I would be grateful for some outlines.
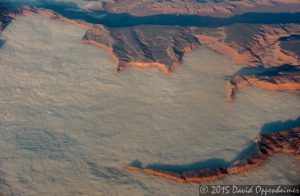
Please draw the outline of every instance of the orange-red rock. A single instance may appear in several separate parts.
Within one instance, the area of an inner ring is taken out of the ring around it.
[[[144,1],[136,0],[101,0],[98,4],[94,4],[94,6],[88,6],[87,9],[105,10],[110,12],[119,13],[129,13],[133,15],[144,16],[148,15],[163,14],[177,14],[200,15],[204,15],[218,17],[226,17],[238,14],[249,12],[295,12],[299,11],[300,7],[300,2],[297,0],[255,0],[257,1],[249,0],[227,1],[223,1],[201,0],[202,1],[192,0],[187,1],[185,0],[159,0],[161,1],[153,0],[142,0]]]
[[[118,60],[118,70],[132,66],[144,68],[155,67],[164,73],[168,73],[182,62],[183,57],[185,53],[190,51],[199,46],[198,40],[190,29],[182,27],[162,26],[147,25],[143,26],[139,26],[120,28],[107,29],[102,26],[102,31],[97,31],[93,29],[88,31],[82,39],[110,47],[113,53]]]
[[[274,91],[282,91],[294,93],[300,93],[300,72],[298,71],[299,72],[285,73],[278,75],[238,75],[231,78],[226,84],[227,96],[227,101],[232,102],[238,90],[243,88],[252,86],[257,87],[259,87],[263,89]]]
[[[253,168],[263,164],[264,160],[268,157],[274,153],[282,152],[285,153],[293,153],[297,156],[299,156],[300,146],[300,127],[296,127],[296,128],[289,130],[276,133],[264,134],[259,134],[255,140],[255,146],[252,151],[245,155],[241,158],[233,162],[227,166],[222,168],[208,168],[196,170],[192,170],[185,172],[180,173],[172,172],[150,168],[142,168],[135,166],[130,166],[126,169],[133,171],[142,172],[172,180],[179,182],[196,182],[196,183],[205,181],[218,179],[225,176],[233,174],[237,174],[242,172]]]
[[[273,66],[280,66],[285,64],[298,65],[300,64],[300,57],[292,51],[288,51],[283,49],[280,44],[280,38],[300,34],[300,25],[295,24],[279,25],[264,25],[242,24],[238,24],[219,28],[193,28],[197,37],[202,44],[206,45],[213,50],[230,57],[236,64],[250,66],[260,66],[264,65]]]

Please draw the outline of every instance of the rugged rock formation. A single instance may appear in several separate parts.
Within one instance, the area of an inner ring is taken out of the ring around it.
[[[293,24],[281,25],[261,25],[239,24],[220,28],[209,28],[166,26],[147,25],[132,27],[106,29],[103,27],[101,31],[94,30],[88,31],[83,40],[108,46],[118,60],[119,64],[118,69],[122,68],[126,66],[132,65],[144,67],[153,66],[157,67],[164,72],[167,72],[181,63],[184,53],[188,52],[197,47],[200,43],[207,46],[216,51],[231,57],[234,62],[241,65],[252,66],[261,66],[265,65],[272,66],[280,66],[285,64],[300,65],[300,58],[297,53],[292,50],[283,50],[281,42],[281,38],[300,34],[300,25]]]
[[[20,15],[26,15],[42,13],[48,15],[50,20],[59,20],[70,23],[86,30],[86,33],[80,42],[93,44],[107,49],[117,64],[117,70],[119,71],[126,67],[134,66],[143,68],[152,67],[156,67],[164,73],[168,73],[182,62],[184,54],[192,50],[201,44],[206,45],[216,51],[228,55],[238,64],[250,66],[260,66],[264,65],[275,66],[285,64],[300,65],[299,56],[291,50],[285,50],[281,48],[282,39],[300,34],[300,25],[293,24],[285,25],[259,25],[241,24],[218,28],[181,27],[177,26],[168,26],[146,25],[117,28],[108,28],[98,24],[90,24],[83,21],[71,20],[50,10],[31,7],[25,7],[14,10],[1,9],[1,29],[4,29],[11,20]],[[228,100],[232,102],[236,90],[243,87],[252,85],[261,87],[266,89],[299,92],[299,77],[298,72],[291,74],[281,74],[277,76],[250,76],[234,76],[227,84]]]
[[[182,62],[182,60],[184,53],[188,52],[197,47],[199,43],[197,39],[189,29],[183,27],[159,26],[137,26],[135,27],[130,27],[105,30],[102,27],[101,30],[95,30],[93,29],[87,32],[83,39],[85,41],[96,43],[112,48],[111,50],[118,61],[118,71],[127,66],[148,67],[158,67],[162,72],[167,73]]]
[[[107,28],[101,25],[94,25],[79,21],[71,20],[49,10],[42,9],[38,9],[31,7],[23,7],[23,8],[12,10],[0,9],[0,27],[2,31],[8,25],[10,21],[20,15],[27,15],[40,13],[47,14],[51,20],[61,20],[72,24],[86,30],[86,34],[82,37],[82,42],[96,45],[107,49],[112,55],[118,64],[118,71],[127,66],[150,67],[157,67],[162,71],[167,73],[181,63],[184,53],[190,51],[196,47],[201,43],[219,52],[232,57],[234,61],[240,64],[254,66],[265,65],[275,66],[285,64],[292,64],[296,66],[300,64],[299,59],[294,52],[281,49],[280,38],[300,34],[300,25],[245,25],[247,24],[236,25],[220,28],[193,28],[173,26],[140,26],[120,28]],[[216,179],[229,174],[235,174],[254,167],[261,164],[267,157],[276,152],[298,153],[299,157],[300,139],[300,128],[296,128],[291,130],[265,135],[266,134],[259,135],[255,141],[256,146],[252,152],[244,157],[235,161],[226,167],[218,168],[210,168],[195,170],[179,173],[154,169],[150,167],[142,168],[130,165],[127,169],[140,171],[160,176],[182,182],[200,182],[204,180]],[[245,75],[234,75],[227,84],[228,94],[228,99],[232,100],[237,90],[247,86],[256,86],[270,90],[275,90],[299,92],[300,77],[297,69],[290,72],[279,72],[275,74]],[[114,9],[111,4],[104,5],[105,9]],[[126,1],[116,1],[115,4]]]
[[[38,9],[36,8],[26,6],[21,8],[15,9],[4,8],[0,7],[0,33],[8,26],[10,22],[18,16],[23,15],[23,16],[33,14],[38,13]]]
[[[38,9],[31,7],[23,7],[22,9],[18,9],[7,14],[10,20],[15,18],[16,16],[21,15],[35,14],[40,13],[48,15],[51,20],[59,20],[73,24],[87,31],[80,42],[93,44],[107,49],[118,64],[117,70],[119,71],[125,67],[132,66],[145,68],[150,67],[156,67],[164,73],[168,73],[182,62],[183,56],[185,53],[190,51],[199,45],[198,39],[194,36],[189,28],[174,26],[159,26],[149,25],[120,28],[107,28],[102,25],[96,25],[87,23],[83,21],[78,21],[69,19],[50,10],[42,9]]]
[[[279,66],[285,64],[300,65],[300,58],[292,49],[284,50],[281,46],[281,38],[300,34],[300,25],[295,24],[279,25],[262,25],[240,24],[219,28],[208,28],[169,26],[147,25],[117,28],[107,28],[99,24],[95,25],[66,18],[49,10],[42,9],[38,9],[31,7],[23,7],[22,9],[18,9],[5,14],[5,18],[0,21],[10,20],[16,16],[37,13],[41,12],[49,15],[51,19],[61,20],[78,26],[88,31],[81,41],[84,43],[89,43],[104,47],[110,52],[118,64],[118,70],[127,66],[149,67],[150,66],[157,67],[164,72],[168,72],[181,63],[184,53],[188,52],[197,47],[200,43],[206,45],[216,51],[229,56],[238,64],[250,66],[260,66],[264,65],[273,66]],[[3,22],[1,26],[6,26]]]
[[[193,28],[195,33],[201,44],[207,45],[208,47],[217,52],[228,56],[237,64],[253,67],[264,66],[264,65],[271,66],[280,67],[287,64],[294,65],[294,69],[287,72],[286,71],[275,73],[270,74],[267,70],[264,74],[250,74],[246,75],[240,74],[234,76],[229,79],[226,84],[227,94],[227,101],[232,102],[237,91],[239,89],[249,86],[256,86],[268,90],[273,90],[300,93],[300,73],[298,68],[300,64],[300,57],[298,52],[299,48],[297,37],[300,33],[300,26],[296,24],[280,25],[264,25],[242,24],[238,24],[220,28]],[[289,47],[281,43],[286,40],[291,40],[295,47]]]
[[[300,7],[300,2],[297,0],[255,0],[257,1],[249,0],[227,0],[223,1],[217,0],[188,0],[190,1],[182,0],[145,0],[141,1],[137,0],[136,1],[130,0],[97,0],[92,3],[88,0],[81,0],[86,2],[86,9],[105,10],[110,12],[121,13],[128,13],[140,16],[160,14],[178,14],[199,15],[203,15],[219,17],[226,17],[234,15],[239,14],[250,12],[295,12],[299,11]]]
[[[293,33],[293,35],[286,37],[284,37],[280,38],[280,45],[283,50],[288,51],[297,55],[299,60],[300,56],[300,35],[294,35]]]
[[[248,153],[240,158],[234,161],[226,167],[218,168],[208,168],[196,170],[192,170],[185,172],[170,172],[166,170],[162,170],[145,167],[131,166],[127,167],[128,170],[135,171],[143,172],[173,180],[180,182],[194,182],[196,183],[208,180],[214,180],[228,175],[240,173],[258,166],[262,164],[266,158],[273,154],[278,152],[289,153],[295,153],[300,159],[300,127],[296,127],[296,128],[289,130],[276,133],[266,134],[262,134],[258,135],[254,142],[254,146],[252,147],[252,151]]]
[[[220,53],[227,55],[237,64],[251,66],[260,66],[264,65],[273,66],[278,66],[286,64],[296,65],[300,64],[299,56],[291,50],[284,50],[281,46],[281,38],[300,34],[300,25],[295,24],[279,25],[265,25],[243,24],[238,24],[229,26],[215,29],[216,28],[194,28],[197,36],[201,43]]]
[[[259,87],[263,89],[274,91],[283,91],[295,93],[300,93],[300,71],[299,67],[295,66],[284,66],[291,69],[288,71],[281,71],[277,72],[267,71],[265,73],[253,75],[236,75],[227,81],[226,87],[227,91],[227,101],[232,102],[238,90],[246,87],[253,86]]]
[[[11,22],[11,17],[8,16],[9,10],[8,10],[4,8],[0,8],[0,34],[2,30],[3,31],[7,25]]]

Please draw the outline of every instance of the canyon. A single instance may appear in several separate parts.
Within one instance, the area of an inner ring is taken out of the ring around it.
[[[105,10],[110,12],[119,13],[128,13],[140,16],[160,14],[179,14],[200,15],[204,15],[218,17],[226,17],[234,15],[241,14],[247,12],[284,12],[295,11],[299,10],[300,6],[300,2],[297,0],[259,0],[255,1],[251,0],[227,0],[223,1],[215,0],[193,0],[189,1],[181,0],[151,0],[137,1],[133,2],[129,0],[96,0],[92,1],[86,0],[79,1],[84,8],[94,10]]]
[[[237,184],[237,176],[245,174],[249,179],[248,170],[255,167],[254,176],[260,176],[255,171],[267,164],[276,153],[296,154],[297,160],[293,156],[288,158],[294,168],[298,167],[300,142],[299,111],[300,73],[299,44],[300,25],[296,23],[268,24],[252,24],[236,23],[217,27],[147,24],[116,27],[74,19],[49,9],[29,6],[19,8],[0,8],[0,25],[1,31],[0,57],[1,61],[0,104],[2,112],[0,126],[5,132],[1,133],[0,147],[7,150],[1,156],[3,161],[0,165],[0,178],[5,190],[12,185],[17,194],[24,190],[34,192],[33,187],[40,192],[64,193],[66,185],[79,194],[88,194],[90,190],[96,190],[104,194],[132,193],[132,189],[141,194],[153,193],[167,185],[172,194],[191,192],[194,187],[188,183],[171,184],[173,182],[199,182],[232,178]],[[138,15],[141,7],[124,8],[122,1],[112,1],[99,8],[117,13],[126,11]],[[267,122],[280,122],[287,119],[295,119],[291,126],[282,126],[281,131],[270,127],[267,134],[261,130]],[[283,169],[275,168],[286,184],[298,181],[299,171],[295,168],[291,178],[284,176]],[[244,12],[244,4],[221,17],[226,17]],[[180,8],[179,1],[170,1],[186,14],[203,14],[202,10],[188,12]],[[166,182],[138,173],[148,173],[172,180]],[[209,163],[190,166],[189,162],[198,160]],[[177,171],[172,164],[187,165],[185,169]],[[285,3],[281,1],[265,1],[277,6]],[[59,188],[53,190],[39,178]],[[216,163],[208,161],[216,157],[222,157]],[[252,5],[260,5],[258,1],[246,1]],[[177,13],[166,9],[157,13]],[[288,8],[294,4],[289,4],[281,9]],[[270,9],[267,4],[262,10]],[[225,1],[226,5],[233,2]],[[292,1],[296,6],[298,1]]]
[[[76,25],[86,30],[86,34],[82,38],[81,42],[97,45],[106,49],[117,63],[116,73],[127,67],[139,67],[144,68],[151,67],[155,67],[163,73],[168,74],[182,63],[183,55],[202,45],[204,45],[219,53],[229,56],[236,64],[247,66],[272,66],[291,65],[298,66],[300,62],[298,47],[284,49],[283,39],[300,34],[300,24],[265,25],[249,24],[235,24],[228,26],[216,28],[192,27],[167,26],[151,25],[142,25],[129,27],[113,28],[109,28],[99,24],[94,24],[73,20],[46,9],[39,9],[32,7],[26,7],[12,11],[2,10],[1,25],[2,29],[14,18],[19,15],[45,13],[49,16],[51,20],[59,20],[68,22]],[[299,72],[296,72],[291,75],[280,74],[280,80],[293,88],[284,88],[285,91],[298,92],[300,87],[298,82]],[[270,82],[255,82],[261,79],[254,75],[251,80],[247,80],[236,77],[235,81],[238,81],[240,87],[245,85],[245,81],[250,86],[258,86],[262,88],[276,90],[277,87],[270,87]],[[234,82],[227,81],[228,101],[233,101],[233,95],[237,85],[232,85]],[[267,76],[274,81],[278,81],[278,77],[272,76]],[[277,90],[283,90],[279,88]]]

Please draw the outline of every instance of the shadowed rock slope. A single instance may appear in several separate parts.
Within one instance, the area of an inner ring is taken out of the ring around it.
[[[299,25],[248,25],[244,24],[214,29],[215,28],[209,28],[157,26],[152,25],[121,28],[107,28],[102,25],[94,25],[79,21],[70,20],[49,10],[42,9],[38,9],[31,7],[23,7],[23,8],[12,10],[1,9],[0,16],[1,31],[14,19],[19,15],[42,14],[48,15],[50,20],[60,20],[75,25],[86,30],[86,34],[82,38],[82,43],[90,43],[107,49],[112,55],[118,64],[117,70],[119,71],[127,66],[152,67],[157,67],[164,72],[168,72],[181,63],[184,53],[190,51],[201,44],[206,45],[214,50],[232,57],[237,63],[246,65],[257,66],[261,66],[266,64],[270,66],[278,66],[284,64],[294,64],[295,69],[288,72],[285,71],[272,74],[249,75],[241,74],[233,76],[228,83],[229,98],[233,99],[236,90],[251,85],[273,90],[279,90],[299,92],[299,71],[297,71],[299,64],[299,59],[295,53],[288,52],[281,48],[280,42],[280,38],[300,34],[300,29]],[[150,167],[144,167],[129,166],[128,169],[149,173],[182,182],[199,182],[241,172],[259,165],[269,156],[273,153],[278,152],[295,153],[299,157],[300,139],[300,127],[278,133],[264,134],[260,134],[254,142],[254,147],[251,152],[227,166],[219,168],[207,168],[176,173],[165,170],[154,169]]]
[[[168,71],[177,66],[181,63],[184,53],[188,52],[200,45],[205,45],[219,53],[227,55],[237,64],[249,66],[280,66],[285,64],[300,65],[299,55],[291,50],[283,50],[280,39],[287,36],[300,34],[300,26],[295,24],[279,25],[257,25],[239,24],[226,27],[218,28],[201,28],[193,27],[189,28],[185,27],[157,26],[152,25],[110,29],[103,27],[100,29],[106,29],[106,33],[102,34],[103,30],[99,31],[92,29],[87,32],[83,40],[111,47],[111,50],[118,59],[119,63],[119,69],[128,65],[138,65],[146,67],[146,64],[157,65],[162,70]]]
[[[159,69],[164,73],[168,73],[181,64],[184,54],[192,50],[202,44],[207,46],[213,50],[228,56],[237,64],[249,66],[280,66],[286,64],[300,66],[299,53],[293,49],[297,48],[298,40],[293,38],[300,35],[300,25],[296,24],[272,25],[238,24],[217,28],[184,27],[174,26],[143,25],[139,26],[116,28],[108,28],[100,24],[92,24],[81,21],[71,20],[50,10],[43,9],[39,9],[32,7],[25,7],[13,10],[9,10],[1,8],[1,29],[3,30],[9,23],[13,19],[19,15],[26,15],[42,13],[48,15],[50,20],[59,20],[70,23],[86,30],[86,33],[80,42],[92,44],[102,47],[108,50],[117,64],[116,71],[121,71],[123,68],[133,66],[145,68],[150,67],[155,67]],[[231,78],[227,84],[228,96],[228,101],[233,100],[234,92],[239,88],[252,85],[261,87],[267,89],[296,92],[299,92],[299,71],[287,74],[269,75],[268,78],[260,76],[252,76],[240,77],[236,76]],[[296,47],[289,48],[281,42],[292,41]]]
[[[239,14],[250,12],[292,12],[299,11],[300,7],[300,2],[297,0],[230,0],[226,0],[222,1],[218,0],[151,0],[145,0],[141,1],[137,0],[98,0],[88,4],[89,0],[82,0],[82,2],[86,2],[86,9],[105,10],[110,12],[121,13],[128,13],[140,16],[160,14],[178,14],[199,15],[203,15],[219,17],[226,17]]]
[[[166,178],[172,180],[180,182],[194,182],[196,183],[208,180],[214,180],[228,175],[241,173],[242,172],[251,169],[260,165],[264,162],[264,160],[273,154],[281,152],[286,153],[294,153],[300,159],[300,127],[296,127],[296,128],[289,130],[276,133],[265,134],[261,134],[257,136],[249,150],[246,154],[235,160],[227,166],[219,168],[209,168],[195,169],[187,171],[181,172],[168,171],[167,169],[163,169],[153,168],[151,166],[143,168],[143,167],[133,165],[127,167],[128,170],[142,172]]]
[[[83,39],[86,42],[90,41],[93,43],[97,43],[111,47],[113,54],[118,58],[118,71],[127,66],[150,67],[152,66],[157,67],[163,72],[167,73],[182,62],[184,53],[188,52],[195,48],[199,45],[199,41],[192,33],[190,29],[182,27],[175,27],[167,26],[169,27],[157,26],[137,26],[135,27],[131,27],[112,29],[107,29],[106,37],[103,37],[103,31],[100,31],[93,29],[87,32]],[[107,44],[107,40],[110,40],[110,44]]]
[[[227,55],[237,64],[251,66],[261,66],[265,65],[270,66],[280,66],[286,64],[299,65],[300,63],[299,57],[297,53],[291,50],[285,50],[281,44],[281,38],[300,34],[300,26],[297,24],[273,25],[238,24],[229,26],[218,28],[195,28],[195,33],[202,44],[206,45],[210,48],[220,53]]]
[[[233,76],[228,80],[226,85],[227,93],[227,100],[231,103],[234,99],[238,90],[247,87],[260,87],[260,88],[272,91],[281,91],[295,93],[300,93],[300,71],[299,66],[285,65],[277,68],[265,68],[265,72],[257,74],[238,74]]]

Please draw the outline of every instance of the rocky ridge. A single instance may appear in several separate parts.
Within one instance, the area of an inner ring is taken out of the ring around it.
[[[184,0],[145,0],[141,1],[123,0],[96,0],[92,1],[88,0],[81,0],[87,4],[85,8],[95,10],[104,10],[109,12],[120,13],[129,13],[133,15],[140,16],[146,16],[158,14],[177,14],[196,15],[200,15],[218,17],[227,17],[244,13],[251,12],[294,12],[299,11],[300,7],[300,2],[297,0],[255,0],[257,1],[249,0],[227,0],[223,1],[215,0],[192,0],[188,1]]]
[[[182,63],[183,55],[187,52],[189,52],[201,44],[199,42],[190,29],[182,27],[176,27],[148,26],[144,26],[140,26],[111,29],[106,29],[106,32],[103,37],[103,30],[99,31],[98,29],[90,29],[83,38],[83,42],[86,42],[103,45],[110,48],[118,62],[118,66],[117,70],[119,71],[124,68],[129,66],[146,67],[157,67],[164,73],[168,73],[177,66]]]
[[[280,74],[272,75],[237,75],[232,77],[228,80],[226,84],[227,96],[227,101],[229,102],[233,102],[235,97],[238,90],[247,87],[259,87],[266,90],[275,91],[281,91],[295,93],[300,93],[300,76],[299,69],[296,70],[298,71],[292,72],[281,72]]]
[[[281,43],[280,38],[300,34],[300,25],[295,24],[277,25],[266,25],[244,24],[236,24],[230,26],[218,28],[195,28],[195,33],[201,43],[207,46],[217,52],[230,57],[236,64],[250,66],[261,66],[265,65],[270,66],[280,66],[285,64],[298,65],[300,64],[300,57],[295,52],[284,50],[279,43]]]
[[[205,45],[214,50],[230,57],[235,63],[250,66],[279,66],[285,64],[290,64],[296,66],[300,65],[299,56],[292,51],[288,51],[281,48],[280,38],[300,34],[300,25],[295,24],[277,25],[262,25],[238,24],[220,28],[211,28],[189,27],[169,26],[147,25],[117,28],[108,28],[99,24],[90,24],[83,21],[71,20],[50,10],[31,7],[18,8],[20,9],[8,10],[1,7],[1,31],[17,16],[24,15],[38,14],[40,13],[48,15],[50,20],[59,20],[70,23],[86,30],[86,34],[82,38],[81,42],[86,43],[93,44],[106,49],[117,63],[117,71],[133,66],[142,68],[155,67],[167,74],[181,64],[184,54],[196,48],[200,45]],[[268,78],[260,76],[239,76],[231,77],[227,84],[228,100],[232,101],[237,90],[246,86],[257,86],[266,89],[295,92],[299,92],[299,71],[292,74],[282,74],[279,76],[268,76]]]
[[[194,36],[189,28],[174,26],[138,26],[119,28],[108,28],[99,24],[92,24],[82,21],[72,20],[65,17],[50,10],[25,6],[25,7],[11,11],[3,12],[2,17],[6,18],[10,21],[21,15],[40,14],[45,14],[49,16],[49,20],[60,20],[77,26],[86,30],[86,34],[82,38],[81,42],[95,45],[106,49],[110,53],[117,64],[116,71],[121,71],[123,68],[132,66],[144,68],[155,67],[167,74],[175,67],[182,63],[183,57],[185,53],[190,51],[200,45],[198,39]]]
[[[23,8],[12,10],[0,9],[0,26],[2,31],[13,19],[19,16],[43,13],[49,16],[49,20],[59,20],[70,23],[86,30],[86,34],[82,37],[82,42],[93,44],[107,49],[118,63],[118,72],[127,66],[152,67],[157,67],[163,72],[168,73],[175,67],[181,63],[184,53],[188,52],[202,44],[206,45],[219,52],[224,52],[224,47],[217,48],[218,44],[224,45],[231,48],[239,58],[246,56],[250,56],[247,60],[251,66],[258,66],[266,62],[272,63],[272,58],[278,58],[271,55],[267,50],[271,50],[287,57],[275,60],[273,66],[276,66],[286,62],[295,64],[295,68],[299,66],[299,59],[293,54],[280,49],[279,38],[297,34],[299,34],[299,25],[288,25],[272,26],[274,29],[266,25],[255,28],[251,27],[253,31],[244,34],[240,37],[236,37],[233,29],[223,28],[219,28],[217,32],[213,32],[213,29],[178,27],[143,26],[112,29],[107,28],[101,25],[94,25],[79,21],[71,20],[53,12],[52,10],[39,9],[32,7],[23,7]],[[164,177],[181,182],[200,182],[204,180],[216,179],[231,174],[239,173],[262,164],[265,159],[273,153],[277,152],[296,153],[299,157],[300,139],[300,127],[278,133],[259,135],[255,141],[256,146],[252,152],[244,157],[233,162],[228,167],[218,168],[209,168],[181,173],[177,173],[149,168],[143,168],[129,165],[128,169],[144,172]],[[235,94],[238,89],[248,86],[256,86],[270,90],[275,90],[299,92],[299,72],[283,72],[278,74],[266,75],[235,75],[227,82],[228,99],[233,100]],[[250,47],[252,52],[248,51]],[[242,48],[247,45],[246,49]]]
[[[300,126],[290,130],[278,132],[279,133],[262,134],[258,135],[254,141],[251,148],[252,150],[240,158],[235,160],[226,167],[216,168],[206,168],[197,170],[193,170],[182,172],[172,172],[165,170],[161,169],[161,170],[148,167],[133,166],[128,166],[127,169],[131,171],[135,171],[147,173],[153,175],[162,177],[171,180],[179,182],[190,182],[197,183],[209,180],[213,180],[230,175],[237,174],[248,170],[256,167],[260,165],[270,156],[274,153],[291,153],[295,154],[300,159]]]
[[[148,67],[148,65],[154,65],[165,72],[169,72],[174,68],[181,64],[184,54],[196,48],[200,45],[205,45],[219,53],[229,56],[235,63],[248,66],[280,66],[285,64],[300,65],[300,57],[292,51],[288,51],[283,49],[280,44],[280,38],[290,36],[296,34],[300,34],[300,26],[295,24],[279,25],[250,25],[244,24],[242,25],[233,25],[228,27],[216,28],[208,28],[168,26],[145,25],[132,27],[118,28],[113,28],[109,29],[104,27],[100,29],[106,29],[106,33],[102,34],[103,31],[98,31],[93,29],[88,31],[83,39],[84,41],[109,46],[117,59],[119,63],[118,69],[133,65],[141,65],[141,67]]]

